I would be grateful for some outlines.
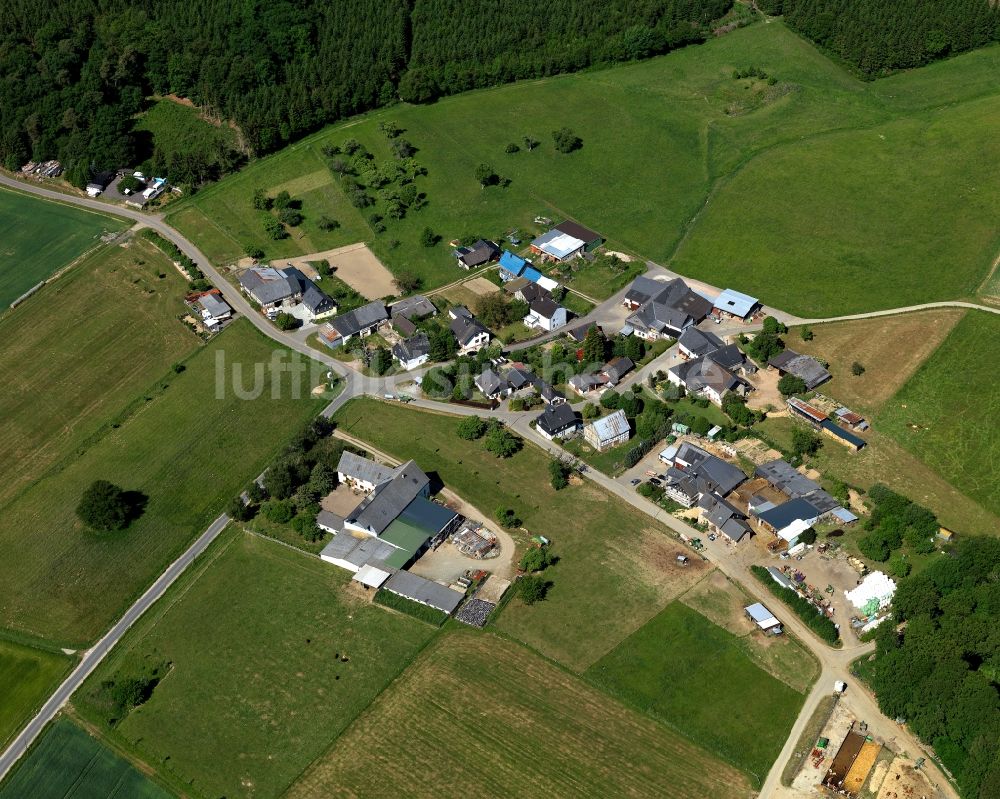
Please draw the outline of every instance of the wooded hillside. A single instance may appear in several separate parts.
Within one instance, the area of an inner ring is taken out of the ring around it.
[[[877,77],[894,70],[921,66],[939,58],[973,49],[1000,38],[1000,6],[989,0],[763,0],[761,7],[774,14],[784,14],[785,20],[792,28],[842,59],[868,77]]]

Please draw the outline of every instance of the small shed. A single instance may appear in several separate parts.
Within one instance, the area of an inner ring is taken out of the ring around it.
[[[782,633],[782,627],[780,622],[766,606],[761,603],[756,603],[744,608],[746,614],[756,625],[761,630],[770,635],[776,635]]]

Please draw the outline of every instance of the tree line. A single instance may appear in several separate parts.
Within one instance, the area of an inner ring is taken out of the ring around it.
[[[763,0],[759,5],[770,14],[782,14],[789,26],[846,62],[865,76],[873,78],[896,70],[921,66],[937,59],[976,48],[1000,39],[1000,6],[987,0],[826,0]]]
[[[53,0],[44,4],[13,0],[0,5],[0,161],[11,170],[30,160],[60,159],[71,182],[82,187],[95,172],[133,165],[142,144],[132,126],[151,96],[174,94],[189,99],[213,115],[236,123],[251,154],[268,153],[327,123],[402,99],[422,101],[476,87],[581,69],[594,64],[648,57],[706,37],[709,23],[729,10],[733,0],[559,0],[491,3],[450,0],[353,0],[336,3],[299,0]],[[177,168],[200,177],[211,175],[210,165],[178,163]]]

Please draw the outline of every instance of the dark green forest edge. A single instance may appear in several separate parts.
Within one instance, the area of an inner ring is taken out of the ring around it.
[[[313,0],[53,0],[44,4],[15,0],[0,5],[0,164],[12,170],[29,160],[60,159],[72,183],[82,187],[94,172],[144,163],[155,173],[169,172],[173,183],[194,187],[233,169],[246,157],[269,153],[326,124],[398,101],[429,102],[443,95],[657,55],[702,40],[754,19],[746,6],[732,16],[733,0],[357,0],[333,3]],[[758,5],[770,14],[784,13],[789,25],[865,76],[874,77],[983,45],[1000,37],[1000,11],[985,0],[952,0],[935,4],[918,0],[763,0]],[[233,121],[242,134],[240,151],[220,146],[217,152],[164,152],[133,126],[151,97],[170,94],[189,99],[214,118]]]

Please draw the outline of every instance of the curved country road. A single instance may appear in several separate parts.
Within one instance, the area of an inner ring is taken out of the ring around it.
[[[163,217],[85,197],[66,194],[0,175],[0,185],[48,199],[132,220],[159,233],[192,259],[222,292],[227,302],[272,340],[325,365],[345,381],[344,391],[322,411],[328,417],[353,397],[364,395],[380,396],[391,391],[400,380],[410,381],[430,366],[392,378],[367,378],[332,357],[307,345],[302,337],[278,330],[247,301],[243,294],[223,277],[200,249],[164,221]],[[819,700],[831,692],[834,680],[845,680],[851,686],[843,700],[857,717],[867,720],[872,730],[915,759],[925,753],[914,736],[882,715],[873,696],[849,675],[850,661],[872,650],[872,645],[836,650],[821,643],[793,614],[787,613],[785,623],[821,662],[821,673],[801,711],[780,754],[763,783],[760,796],[767,799],[789,795],[780,785],[780,774]],[[98,643],[86,652],[77,666],[0,756],[0,781],[95,668],[140,616],[154,604],[183,572],[212,543],[229,521],[223,513],[183,554],[166,569]],[[1000,314],[1000,309],[965,301],[945,301],[827,318],[804,319],[772,308],[765,309],[786,324],[817,324],[874,318],[937,308],[957,307]],[[696,530],[597,470],[586,469],[585,476],[619,498],[676,531],[696,535]],[[708,557],[723,572],[760,601],[770,597],[747,570],[727,557],[726,546],[720,541],[706,543]],[[532,415],[499,410],[490,412],[545,451],[559,456],[566,453],[537,433],[529,424]],[[416,407],[453,414],[482,414],[488,411],[418,399],[411,403]],[[684,277],[649,261],[647,274],[666,279],[680,276],[694,288],[715,294],[719,289]],[[956,792],[928,757],[926,768],[941,793],[951,799],[959,799]],[[625,293],[623,289],[577,322],[596,321],[603,314],[611,314]],[[561,334],[560,330],[523,344],[527,347]]]

